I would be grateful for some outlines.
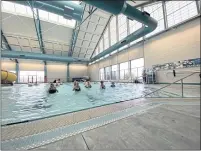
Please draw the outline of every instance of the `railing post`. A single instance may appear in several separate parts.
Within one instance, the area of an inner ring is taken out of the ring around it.
[[[182,99],[184,97],[183,94],[183,79],[181,79],[181,83],[182,91]]]

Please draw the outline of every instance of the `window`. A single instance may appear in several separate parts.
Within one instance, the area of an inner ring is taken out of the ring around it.
[[[111,68],[112,72],[111,73],[111,79],[113,80],[117,80],[118,78],[118,66],[117,65],[113,65]]]
[[[66,20],[63,16],[59,16],[59,23],[64,24],[66,24]]]
[[[118,22],[119,36],[119,41],[126,37],[127,35],[127,17],[124,15],[120,14],[118,17]],[[127,47],[129,45],[126,45],[122,47],[118,50],[121,50]]]
[[[105,73],[106,77],[105,75],[105,80],[110,80],[111,79],[110,75],[111,77],[111,67],[106,67],[105,69]]]
[[[102,37],[99,43],[99,52],[100,54],[103,50],[103,40]]]
[[[44,71],[20,71],[19,74],[19,82],[22,83],[26,83],[30,82],[31,83],[40,82],[44,82]]]
[[[31,8],[27,6],[26,8],[27,12],[27,15],[33,18],[33,14],[32,8]],[[33,9],[34,11],[35,12],[36,12],[36,8]]]
[[[59,21],[58,20],[58,15],[53,13],[50,13],[49,11],[49,20],[55,22]]]
[[[43,10],[39,10],[41,9],[38,10],[40,19],[48,20],[48,12]]]
[[[15,5],[16,13],[24,14],[28,13],[26,11],[26,7],[24,5],[16,4]]]
[[[142,27],[142,24],[140,22],[133,20],[134,21],[130,20],[129,19],[129,24],[130,34],[136,31]],[[133,42],[130,43],[130,45],[131,45],[138,42],[142,40],[143,38],[142,37],[138,39],[133,41]]]
[[[110,34],[111,46],[114,45],[117,41],[117,33],[116,29],[117,31],[116,22],[116,16],[115,16],[111,19],[110,26]]]
[[[108,39],[109,35],[108,27],[107,27],[103,36],[104,40],[104,50],[108,48],[109,46],[109,37]]]
[[[94,57],[99,54],[99,47],[98,45],[94,53],[93,57]]]
[[[163,10],[162,6],[162,2],[160,2],[147,6],[144,7],[144,11],[148,12],[151,16],[152,17],[156,20],[157,20],[158,24],[157,28],[152,32],[146,35],[145,37],[150,37],[150,36],[155,34],[165,29],[164,23]]]
[[[72,19],[73,20],[68,20],[66,21],[66,25],[74,28],[76,23],[76,21]]]
[[[2,11],[10,13],[14,13],[14,14],[26,16],[33,18],[33,15],[32,8],[28,7],[30,6],[25,6],[20,4],[12,3],[13,2],[2,1]],[[39,18],[42,20],[43,20],[56,23],[57,24],[65,25],[70,27],[73,28],[75,27],[76,21],[72,19],[73,20],[68,20],[64,18],[62,17],[64,16],[60,16],[56,14],[52,13],[39,9],[38,10],[39,14]],[[36,13],[36,8],[34,8],[34,12]],[[79,1],[76,1],[76,3],[79,3]],[[74,2],[73,0],[72,2]]]
[[[104,68],[101,68],[99,72],[100,76],[100,80],[104,80],[105,75],[104,72]]]
[[[195,1],[168,1],[165,3],[167,12],[167,17],[168,27],[170,27],[188,19],[192,17],[197,15],[198,14],[197,10],[196,3]]]
[[[121,40],[127,36],[127,19],[125,15],[120,14],[118,17],[118,21],[119,35],[119,40]]]
[[[129,75],[128,66],[128,62],[124,62],[126,63],[121,63],[120,66],[120,79],[122,80],[129,79]]]
[[[131,63],[131,75],[132,79],[137,79],[135,78],[142,79],[142,75],[144,67],[144,58],[139,58],[141,59],[132,60]]]
[[[3,9],[1,10],[8,12],[15,12],[15,8],[14,3],[5,1],[2,1],[2,7]]]

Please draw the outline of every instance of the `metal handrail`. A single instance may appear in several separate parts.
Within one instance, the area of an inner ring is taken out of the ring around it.
[[[156,90],[144,95],[144,96],[141,97],[145,97],[149,95],[159,91],[167,87],[180,81],[181,81],[182,87],[182,98],[183,96],[183,79],[187,79],[186,78],[191,76],[197,73],[201,73],[199,72],[195,72],[191,73],[191,74],[184,77],[178,80],[174,81],[174,82],[167,85]]]

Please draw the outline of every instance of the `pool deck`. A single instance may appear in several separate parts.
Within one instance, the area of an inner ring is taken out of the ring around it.
[[[147,98],[145,99],[140,99],[118,103],[73,113],[30,122],[6,126],[2,127],[2,149],[22,149],[45,150],[94,150],[92,149],[101,150],[126,150],[131,149],[136,150],[145,150],[152,149],[150,150],[183,149],[189,149],[193,150],[200,149],[200,98],[168,98],[164,99],[160,98]],[[56,130],[60,130],[67,135],[51,139],[51,141],[47,141],[46,136],[50,136],[48,133]],[[78,129],[80,129],[73,133],[68,132],[70,126]],[[42,143],[37,143],[37,137],[39,138],[45,134]],[[91,123],[95,123],[95,120],[101,124],[88,125]],[[87,127],[80,128],[82,124]]]

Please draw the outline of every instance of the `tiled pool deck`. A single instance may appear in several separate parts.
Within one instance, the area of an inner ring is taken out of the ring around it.
[[[169,98],[165,99],[159,98],[148,98],[146,99],[138,99],[105,106],[100,107],[68,114],[35,121],[2,127],[2,150],[29,149],[33,149],[39,147],[38,150],[50,148],[52,145],[52,150],[77,149],[133,149],[137,146],[137,149],[151,149],[150,146],[153,147],[149,142],[149,145],[139,146],[141,137],[139,133],[139,124],[142,130],[149,125],[155,129],[159,126],[159,132],[154,130],[157,136],[165,130],[164,127],[170,128],[170,132],[175,133],[175,129],[182,132],[173,135],[176,137],[167,135],[165,146],[155,145],[155,149],[170,149],[172,145],[167,143],[169,139],[175,139],[184,133],[186,133],[185,128],[190,132],[184,136],[184,138],[189,137],[189,145],[186,144],[181,147],[183,141],[179,139],[180,143],[172,146],[172,149],[197,149],[199,144],[198,141],[198,136],[200,133],[200,111],[200,98],[194,98],[190,99],[184,98]],[[138,139],[136,138],[139,134],[139,140],[130,144],[127,141],[127,145],[121,145],[122,141],[123,141],[120,134],[118,139],[116,135],[121,131],[124,131],[124,135],[133,135],[133,139]],[[141,124],[132,123],[135,119],[146,122]],[[73,139],[73,144],[65,146],[63,143],[69,144],[71,141],[66,141],[73,138],[77,138]],[[159,138],[154,138],[156,139],[154,143],[160,143]],[[99,132],[104,126],[106,128],[103,132]],[[103,140],[103,135],[107,135],[106,140]],[[176,122],[176,126],[172,123]],[[121,127],[126,127],[122,130]],[[120,146],[116,144],[119,142]],[[146,131],[142,131],[143,134]],[[137,143],[136,146],[133,144]],[[160,121],[158,125],[158,120]],[[115,134],[114,128],[116,130]],[[94,138],[89,138],[93,136]],[[80,145],[75,145],[77,143]],[[112,141],[112,143],[108,142]]]

